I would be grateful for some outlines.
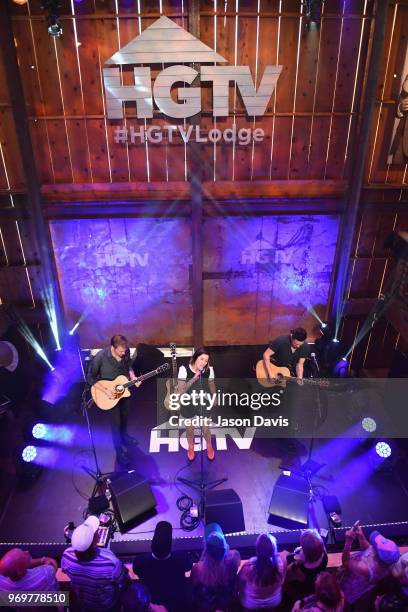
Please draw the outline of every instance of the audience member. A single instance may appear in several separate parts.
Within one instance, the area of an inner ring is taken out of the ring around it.
[[[323,540],[317,530],[310,529],[303,532],[300,539],[300,547],[296,549],[294,555],[287,557],[288,565],[284,587],[285,593],[285,600],[287,607],[292,606],[295,601],[306,597],[313,594],[315,590],[315,581],[318,574],[326,569],[328,560],[327,554]]]
[[[205,527],[205,547],[199,562],[192,566],[191,579],[193,589],[194,609],[201,612],[212,612],[216,610],[226,610],[233,601],[236,595],[237,579],[237,572],[240,562],[240,556],[238,550],[230,550],[220,526],[213,522]]]
[[[286,568],[286,556],[279,555],[277,548],[277,542],[275,537],[271,534],[264,534],[260,535],[257,539],[256,544],[256,556],[252,558],[242,566],[238,576],[239,580],[239,597],[242,607],[246,610],[250,610],[273,609],[280,605],[282,600],[282,586],[284,579]]]
[[[324,570],[317,577],[315,583],[315,594],[298,601],[294,605],[292,612],[308,611],[309,612],[342,612],[344,609],[344,595],[337,581],[336,576]]]
[[[129,585],[126,589],[122,598],[122,606],[123,612],[168,612],[164,606],[151,603],[151,599],[150,594],[146,586],[139,581],[136,581]],[[180,608],[181,611],[184,608]]]
[[[398,583],[399,591],[402,596],[408,604],[408,552],[401,555],[397,562],[392,569],[392,574]]]
[[[176,612],[187,609],[186,602],[189,598],[187,593],[188,583],[185,577],[185,572],[191,569],[192,564],[185,553],[172,552],[172,525],[165,521],[160,521],[156,526],[151,545],[151,553],[136,556],[133,562],[133,571],[147,586],[150,592],[152,601],[156,604],[163,604],[171,612]]]
[[[105,548],[97,547],[99,520],[96,516],[89,516],[84,523],[77,527],[72,534],[71,546],[64,551],[61,561],[61,569],[71,578],[71,590],[74,594],[77,601],[84,610],[94,611],[117,611],[120,607],[119,602],[124,588],[130,581],[126,570],[114,553]]]
[[[397,545],[392,541],[383,537],[378,531],[373,531],[370,536],[370,542],[368,542],[360,526],[351,529],[346,532],[346,538],[342,558],[343,568],[341,574],[341,584],[347,604],[353,604],[365,596],[371,596],[376,585],[384,578],[390,575],[392,567],[398,560],[400,555]],[[351,554],[352,543],[357,537],[361,551]]]
[[[4,555],[0,562],[0,591],[58,591],[59,589],[56,577],[57,563],[54,559],[47,557],[42,557],[37,559],[33,559],[28,551],[24,551],[18,548],[13,548]]]
[[[391,593],[380,596],[378,596],[375,601],[375,612],[406,612],[408,609],[407,603],[403,596],[398,594]]]

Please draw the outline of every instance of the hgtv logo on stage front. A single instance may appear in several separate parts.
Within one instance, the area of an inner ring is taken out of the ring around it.
[[[255,117],[264,115],[282,70],[282,66],[267,65],[257,89],[248,66],[218,66],[217,63],[226,63],[227,60],[164,15],[106,61],[103,72],[106,100],[106,111],[108,119],[124,119],[124,104],[135,103],[137,119],[152,119],[154,111],[153,100],[160,112],[169,117],[183,119],[196,115],[202,110],[201,87],[191,86],[198,77],[200,82],[212,84],[213,102],[212,111],[213,117],[229,117],[229,87],[234,84],[241,97],[248,116]],[[165,127],[149,125],[129,132],[124,128],[116,136],[117,142],[140,142],[146,140],[160,143],[164,135],[172,142],[173,133],[179,133],[186,143],[193,137],[200,142],[207,142],[207,136],[203,136],[199,129],[186,130],[182,125]],[[263,129],[246,128],[232,132],[230,127],[227,134],[218,129],[209,130],[208,141],[215,142],[224,139],[241,144],[248,144],[255,139],[259,141],[263,139]],[[134,85],[123,85],[120,66],[139,65],[133,69]],[[160,70],[152,85],[151,68],[145,64],[156,65],[172,64]],[[185,63],[200,63],[199,71]],[[183,83],[187,85],[179,86],[172,92],[174,85]],[[119,67],[106,67],[114,65]]]

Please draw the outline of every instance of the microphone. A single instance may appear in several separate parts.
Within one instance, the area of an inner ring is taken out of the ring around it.
[[[310,355],[313,360],[314,363],[316,367],[318,373],[320,371],[318,363],[316,357],[316,355],[313,351]]]

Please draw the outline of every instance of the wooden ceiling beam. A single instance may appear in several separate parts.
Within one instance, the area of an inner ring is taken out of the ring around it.
[[[368,151],[370,133],[377,90],[377,85],[381,63],[388,13],[389,0],[376,0],[375,9],[371,28],[369,45],[371,48],[367,54],[365,91],[361,106],[361,120],[355,133],[350,167],[352,168],[349,187],[347,191],[345,213],[342,218],[339,235],[334,270],[334,285],[330,300],[330,315],[333,320],[339,322],[339,318],[344,310],[347,288],[350,280],[351,268],[351,257],[358,216],[366,158]]]
[[[202,227],[203,221],[203,171],[202,148],[200,142],[194,141],[190,144],[191,166],[191,175],[190,179],[191,199],[192,263],[192,293],[193,315],[193,343],[195,348],[203,346],[203,338],[204,334],[203,325],[203,231]],[[200,5],[199,0],[188,0],[188,20],[189,32],[198,39],[200,39]],[[190,118],[190,124],[199,126],[201,122],[201,112]],[[199,64],[193,62],[192,67],[199,72],[200,68]]]
[[[77,201],[112,200],[147,200],[190,200],[192,196],[190,183],[185,181],[167,182],[95,183],[91,184],[83,183],[47,184],[42,186],[42,193],[45,201],[73,202]],[[278,180],[274,181],[202,181],[203,196],[205,200],[247,199],[260,198],[336,198],[344,196],[347,184],[345,180],[305,180],[295,181]]]

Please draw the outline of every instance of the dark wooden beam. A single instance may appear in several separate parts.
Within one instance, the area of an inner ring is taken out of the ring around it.
[[[41,262],[42,281],[47,291],[51,293],[57,318],[60,325],[63,321],[61,302],[50,235],[43,213],[43,206],[39,180],[37,174],[35,161],[29,128],[26,107],[15,47],[10,12],[10,6],[8,2],[4,2],[0,24],[0,50],[2,54],[5,72],[5,78],[8,88],[25,182],[27,191],[26,206],[20,206],[20,200],[16,199],[16,207],[21,213],[22,222],[26,226],[33,241],[35,240],[38,256]],[[28,211],[30,222],[23,221]]]
[[[345,180],[305,180],[289,181],[285,180],[265,181],[202,181],[202,164],[200,164],[200,143],[192,143],[188,146],[190,151],[194,151],[193,159],[198,166],[192,174],[191,179],[196,178],[194,185],[186,181],[163,182],[99,183],[80,183],[46,184],[41,187],[44,200],[49,201],[68,202],[106,200],[110,202],[115,201],[156,201],[163,200],[178,202],[191,199],[192,190],[197,188],[204,200],[255,199],[295,198],[299,199],[314,198],[339,198],[344,197],[347,185]]]
[[[179,202],[175,207],[172,202],[161,200],[147,202],[139,201],[124,201],[108,202],[104,201],[84,202],[50,202],[45,204],[44,213],[47,220],[56,219],[108,218],[168,217],[173,218],[191,217],[191,201]],[[203,200],[203,217],[233,216],[292,215],[321,214],[342,214],[344,202],[340,199],[320,199],[290,200],[286,199],[268,200],[259,199],[253,200],[226,200],[216,202]],[[15,208],[0,208],[0,219],[17,219],[17,214]]]
[[[190,179],[191,193],[192,246],[192,291],[193,313],[193,344],[195,348],[202,346],[204,334],[203,327],[203,233],[202,225],[203,219],[203,195],[201,147],[200,143],[193,141],[190,146],[191,160],[191,175]],[[188,0],[188,18],[189,30],[192,35],[199,39],[200,37],[200,5],[199,0]],[[193,125],[200,125],[201,113],[191,117],[190,123]],[[198,72],[200,68],[198,64],[191,65]]]
[[[373,21],[370,34],[371,53],[367,54],[366,82],[363,102],[361,106],[361,120],[354,138],[351,162],[352,173],[346,200],[345,213],[343,217],[339,234],[334,271],[335,283],[331,298],[330,310],[331,318],[338,322],[344,310],[347,289],[350,278],[352,249],[357,223],[366,157],[368,149],[372,118],[376,94],[388,13],[389,0],[376,0]]]

